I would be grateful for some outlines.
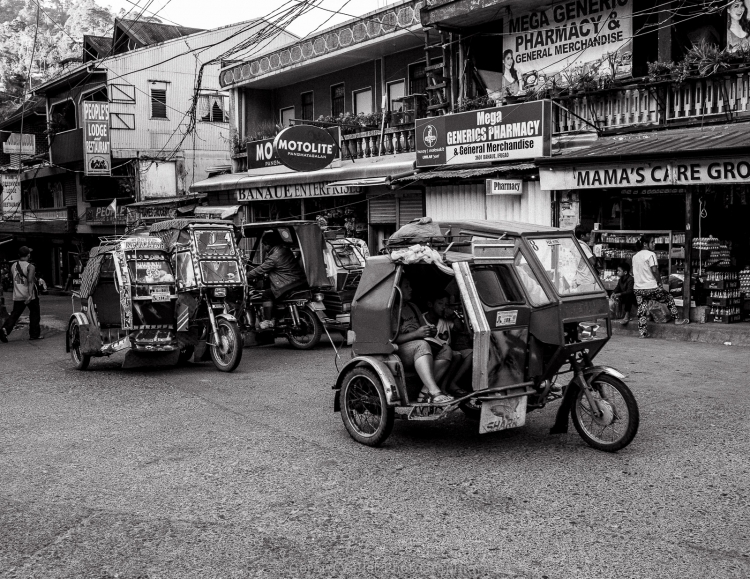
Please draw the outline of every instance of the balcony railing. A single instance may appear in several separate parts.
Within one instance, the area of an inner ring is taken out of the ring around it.
[[[382,141],[380,129],[342,135],[342,159],[357,158],[365,158],[389,155],[399,153],[415,152],[415,133],[414,124],[400,125],[385,129]]]
[[[82,161],[84,157],[83,144],[83,133],[82,129],[76,129],[55,134],[52,140],[50,148],[50,162],[57,164],[63,164],[73,162]]]

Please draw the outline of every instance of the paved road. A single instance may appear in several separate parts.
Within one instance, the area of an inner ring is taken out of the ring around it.
[[[547,436],[555,409],[532,413],[525,428],[481,437],[460,416],[443,424],[399,424],[386,447],[374,450],[353,443],[332,408],[331,383],[335,376],[330,346],[299,354],[281,346],[248,351],[236,374],[220,374],[207,364],[185,369],[122,371],[114,360],[95,360],[89,372],[75,372],[63,351],[62,334],[29,343],[20,332],[0,348],[0,578],[290,578],[294,577],[535,578],[747,578],[750,574],[748,349],[617,337],[601,359],[624,370],[641,406],[642,428],[632,446],[614,456],[589,449],[576,434]]]

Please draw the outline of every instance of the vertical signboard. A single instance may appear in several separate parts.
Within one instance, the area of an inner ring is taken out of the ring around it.
[[[1,213],[1,218],[6,221],[11,220],[20,220],[21,216],[21,189],[19,183],[19,179],[17,174],[3,174],[0,178],[0,182],[2,185],[2,193],[0,193],[0,198],[2,202],[0,207]]]
[[[8,139],[3,144],[3,153],[14,155],[33,156],[35,153],[35,135],[31,134],[11,133]]]
[[[455,165],[531,159],[550,155],[551,127],[551,101],[542,100],[532,102],[416,120],[416,136],[417,167],[431,167],[445,165]]]
[[[109,110],[109,102],[83,101],[83,115],[85,176],[111,176],[111,160]]]

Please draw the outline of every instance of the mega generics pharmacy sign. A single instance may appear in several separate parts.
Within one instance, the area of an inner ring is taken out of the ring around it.
[[[416,131],[417,167],[470,164],[481,162],[508,161],[550,156],[551,101],[541,100],[533,102],[416,120]]]
[[[542,190],[558,190],[614,188],[650,187],[681,185],[699,185],[729,183],[750,183],[750,157],[723,158],[676,161],[672,160],[645,162],[618,163],[565,168],[545,167],[540,168],[540,185]]]

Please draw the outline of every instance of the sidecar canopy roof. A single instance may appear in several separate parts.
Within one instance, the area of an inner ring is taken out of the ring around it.
[[[442,230],[450,229],[449,235],[455,236],[463,232],[469,235],[477,236],[498,237],[505,235],[509,237],[517,237],[528,235],[567,231],[556,227],[525,223],[513,221],[467,220],[465,221],[442,221],[438,222]]]

